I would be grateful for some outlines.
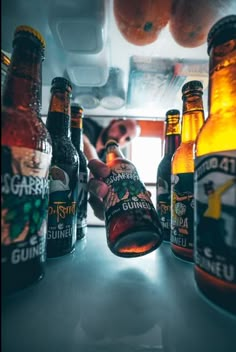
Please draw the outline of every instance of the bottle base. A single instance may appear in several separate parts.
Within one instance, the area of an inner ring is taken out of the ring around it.
[[[173,254],[174,254],[176,258],[183,260],[183,261],[193,263],[194,261],[193,255],[193,251],[192,249],[188,249],[184,248],[171,244],[171,250]]]
[[[232,314],[236,317],[236,288],[229,287],[221,280],[215,278],[208,274],[202,270],[195,266],[194,270],[194,274],[196,285],[202,296],[216,308],[222,309],[226,312]],[[216,284],[219,283],[219,285]]]
[[[59,257],[70,254],[75,250],[75,244],[72,248],[62,251],[59,252],[55,251],[54,252],[52,251],[47,252],[47,259],[51,259]]]
[[[87,235],[87,226],[79,229],[77,227],[77,240],[81,240],[83,238]]]
[[[153,251],[159,247],[162,242],[162,238],[155,233],[156,232],[150,231],[141,230],[136,232],[128,233],[124,234],[115,241],[115,243],[111,243],[108,239],[108,245],[111,251],[116,255],[122,257],[136,257],[145,255]]]
[[[167,232],[163,231],[163,241],[166,242],[170,243],[170,233],[165,233]]]
[[[3,283],[7,280],[4,280],[4,278],[2,278],[1,291],[2,297],[10,297],[29,288],[34,286],[35,285],[44,278],[45,273],[44,270],[39,273],[33,275],[29,278],[28,276],[26,279],[22,279],[22,278],[19,274],[13,284],[9,284],[9,277],[6,284]]]

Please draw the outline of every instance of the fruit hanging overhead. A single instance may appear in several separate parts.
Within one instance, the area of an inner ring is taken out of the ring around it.
[[[228,14],[236,13],[236,5],[235,0],[197,0],[199,1],[191,0],[173,0],[171,15],[169,22],[169,30],[176,42],[181,46],[191,48],[200,46],[206,42],[208,33],[213,24],[220,18]]]
[[[153,43],[158,37],[163,28],[166,26],[169,20],[170,16],[172,0],[114,0],[114,14],[117,25],[121,33],[126,40],[132,44],[142,46]]]

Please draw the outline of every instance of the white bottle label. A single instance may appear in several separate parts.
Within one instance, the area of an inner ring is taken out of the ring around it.
[[[215,153],[196,158],[195,163],[194,189],[195,199],[195,217],[194,232],[195,236],[194,251],[195,263],[197,267],[212,276],[222,281],[231,288],[236,289],[236,151],[228,151],[230,152]]]

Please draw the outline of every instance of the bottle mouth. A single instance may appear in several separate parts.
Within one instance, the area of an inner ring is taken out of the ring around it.
[[[46,43],[43,37],[40,32],[33,28],[33,27],[26,25],[19,25],[15,30],[14,37],[17,37],[19,33],[26,33],[31,34],[36,38],[37,38],[40,43],[45,50]]]
[[[176,109],[170,109],[172,110],[168,110],[166,113],[166,119],[169,115],[173,116],[171,115],[180,115],[180,111]]]
[[[51,92],[56,89],[64,89],[70,93],[71,93],[72,89],[72,86],[70,81],[63,77],[56,77],[52,79],[51,86]]]
[[[229,40],[232,38],[235,38],[236,20],[236,15],[229,15],[224,17],[219,20],[213,25],[209,31],[207,41],[208,46],[207,50],[208,54],[210,53],[212,46],[216,44],[217,45]]]
[[[184,84],[182,88],[182,93],[183,95],[193,91],[202,92],[203,90],[203,85],[201,81],[195,80],[191,80],[193,81],[190,81]]]
[[[71,106],[71,112],[74,114],[79,114],[83,119],[83,110],[82,106],[76,103],[72,103]]]
[[[113,138],[114,139],[109,139],[105,144],[105,148],[110,145],[114,145],[119,146],[119,145],[117,140]]]

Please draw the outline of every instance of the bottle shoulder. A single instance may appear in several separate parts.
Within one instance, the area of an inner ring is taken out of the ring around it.
[[[168,170],[170,168],[173,155],[174,154],[165,154],[164,157],[163,157],[158,165],[157,172],[161,171],[162,170]]]
[[[176,158],[176,157],[185,156],[186,156],[186,154],[189,156],[193,156],[192,151],[193,153],[193,150],[194,142],[190,141],[192,142],[185,142],[187,143],[182,142],[178,148],[176,150],[172,157],[172,160]]]
[[[129,165],[133,168],[135,168],[134,164],[130,161],[130,160],[119,157],[118,157],[114,159],[106,162],[107,166],[108,166],[113,169],[114,168],[118,166],[123,164],[124,166],[124,164]]]
[[[235,116],[229,116],[225,115],[224,117],[215,115],[213,116],[209,116],[206,121],[197,137],[196,142],[195,155],[199,156],[216,152],[225,151],[236,150],[236,144],[235,121]]]
[[[171,161],[171,160],[173,156],[174,152],[172,153],[166,153],[162,158],[159,164],[164,163]]]
[[[2,109],[1,125],[3,133],[2,134],[2,144],[10,146],[19,146],[26,147],[51,153],[52,140],[49,132],[44,123],[38,115],[30,110],[26,111],[22,111],[14,109],[8,108],[6,109]]]
[[[72,145],[71,139],[65,136],[61,137],[55,137],[55,135],[52,139],[52,150],[53,158],[52,156],[53,161],[57,160],[59,163],[59,161],[63,163],[78,163],[79,161],[79,156],[77,151],[73,144]]]
[[[194,142],[189,142],[187,143],[181,143],[179,147],[177,149],[172,158],[172,163],[171,161],[172,167],[172,173],[177,174],[175,173],[180,173],[193,172],[194,170]]]

